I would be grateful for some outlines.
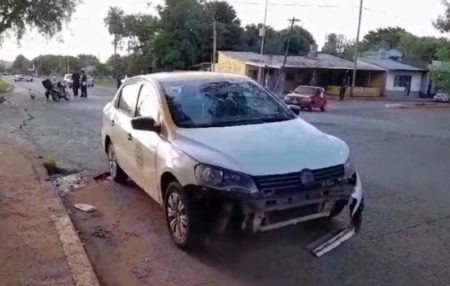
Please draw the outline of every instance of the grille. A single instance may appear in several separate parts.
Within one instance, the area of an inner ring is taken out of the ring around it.
[[[277,211],[272,211],[267,213],[268,220],[270,224],[273,224],[293,219],[319,213],[320,208],[320,204],[313,204],[311,205],[303,206],[289,209],[280,211],[276,210]]]
[[[254,178],[257,186],[259,190],[263,193],[279,192],[279,191],[283,192],[298,191],[305,188],[302,183],[300,177],[300,172],[286,174],[276,175],[258,176]],[[317,183],[324,181],[336,179],[343,177],[345,172],[344,165],[339,165],[321,169],[311,170],[314,175],[314,181]]]

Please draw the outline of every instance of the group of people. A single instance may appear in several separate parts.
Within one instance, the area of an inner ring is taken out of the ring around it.
[[[75,98],[76,96],[77,98],[79,89],[81,89],[81,93],[80,97],[85,98],[87,98],[87,94],[88,80],[87,76],[84,70],[82,69],[80,74],[76,70],[72,75],[72,87]]]

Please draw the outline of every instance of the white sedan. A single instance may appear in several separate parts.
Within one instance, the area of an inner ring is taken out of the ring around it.
[[[450,98],[448,94],[446,93],[437,93],[433,98],[434,101],[437,102],[450,102]]]
[[[108,156],[111,175],[115,182],[124,183],[129,177],[164,208],[169,233],[175,244],[184,249],[200,244],[210,231],[223,232],[228,226],[255,231],[265,231],[319,218],[331,218],[339,214],[348,206],[352,224],[358,229],[362,221],[363,203],[363,194],[360,177],[352,162],[347,144],[337,138],[320,131],[297,116],[298,108],[290,108],[248,77],[207,72],[190,73],[163,73],[135,77],[125,80],[113,100],[105,106],[103,113],[102,139],[104,150]]]

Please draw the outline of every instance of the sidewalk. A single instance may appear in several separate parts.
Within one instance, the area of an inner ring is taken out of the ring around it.
[[[45,181],[45,173],[38,160],[33,153],[32,147],[22,141],[0,138],[0,280],[2,285],[96,285],[97,281],[78,238],[74,233],[71,222],[64,219],[68,216],[60,206],[59,199],[54,191],[50,182]]]

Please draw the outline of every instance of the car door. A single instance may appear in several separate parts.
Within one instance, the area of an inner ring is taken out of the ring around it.
[[[147,131],[133,130],[134,165],[133,170],[136,170],[135,178],[136,176],[135,182],[149,194],[154,200],[159,201],[159,195],[157,191],[156,163],[157,151],[159,143],[161,139],[160,134],[155,132]],[[136,117],[151,117],[159,124],[161,124],[160,117],[160,106],[159,91],[152,83],[146,82],[141,87],[137,103],[136,112]]]
[[[132,133],[131,120],[134,116],[137,99],[139,93],[140,85],[136,83],[132,83],[124,86],[118,99],[116,111],[113,117],[112,126],[112,139],[118,163],[123,170],[132,178],[134,164],[133,147],[133,138]]]

